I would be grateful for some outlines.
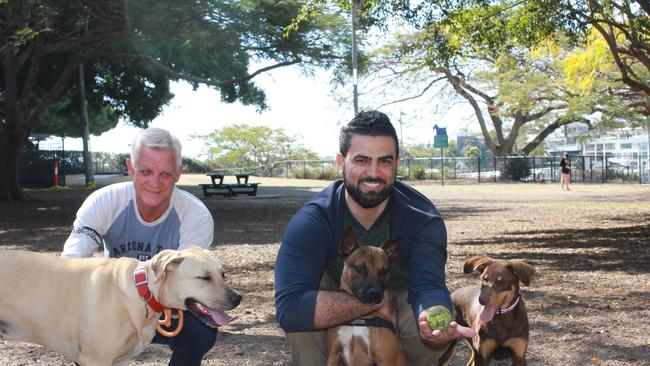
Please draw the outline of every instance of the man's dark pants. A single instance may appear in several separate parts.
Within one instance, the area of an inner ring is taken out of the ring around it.
[[[177,336],[168,338],[156,333],[152,343],[163,344],[168,344],[173,352],[169,362],[168,366],[200,366],[203,357],[215,344],[217,337],[217,329],[207,326],[189,311],[185,311],[183,328]],[[175,329],[178,322],[178,319],[172,319],[172,324],[170,329]]]

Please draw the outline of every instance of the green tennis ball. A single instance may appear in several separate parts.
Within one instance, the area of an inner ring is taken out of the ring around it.
[[[437,305],[432,307],[427,311],[426,316],[426,320],[430,327],[434,330],[439,330],[443,331],[447,329],[449,325],[452,320],[452,315],[447,308],[441,305]]]

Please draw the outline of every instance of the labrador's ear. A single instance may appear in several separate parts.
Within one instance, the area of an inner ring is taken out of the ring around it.
[[[151,261],[151,268],[154,273],[156,282],[163,278],[167,272],[176,270],[185,257],[181,252],[176,250],[167,249],[160,252],[153,257]]]
[[[465,260],[464,264],[463,271],[466,274],[476,271],[482,273],[487,266],[494,262],[494,259],[484,256],[474,256]]]

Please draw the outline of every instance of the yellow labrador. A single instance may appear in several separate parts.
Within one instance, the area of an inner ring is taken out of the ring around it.
[[[196,247],[180,251],[164,250],[145,263],[129,258],[112,259],[108,258],[66,259],[46,254],[11,250],[0,250],[0,337],[37,343],[63,354],[81,365],[127,365],[130,359],[144,350],[154,336],[160,314],[147,305],[136,289],[134,272],[140,263],[149,282],[145,286],[163,307],[187,310],[191,311],[207,324],[216,327],[232,320],[224,311],[234,309],[239,303],[242,297],[225,282],[223,266],[209,251]]]

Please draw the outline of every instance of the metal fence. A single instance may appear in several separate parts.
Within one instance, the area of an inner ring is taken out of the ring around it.
[[[512,157],[490,158],[479,157],[413,158],[402,159],[398,174],[399,179],[412,180],[428,180],[461,184],[465,183],[518,181],[529,182],[560,182],[560,157],[532,157],[510,156]],[[26,149],[22,152],[19,164],[19,177],[21,184],[26,187],[47,187],[53,185],[54,161],[58,162],[59,185],[65,185],[65,174],[84,174],[82,151],[46,150],[32,150]],[[572,156],[571,182],[591,182],[595,183],[616,182],[629,182],[650,183],[650,171],[646,157],[641,155],[634,164],[623,165],[608,157],[580,156]],[[335,160],[279,161],[272,165],[253,168],[227,168],[228,172],[246,172],[261,176],[279,176],[288,178],[333,180],[341,177]],[[129,154],[93,153],[94,174],[113,174],[126,172],[125,160]],[[195,169],[186,169],[186,172],[201,171],[200,167]]]
[[[63,149],[43,150],[39,150],[32,148],[25,148],[21,153],[18,165],[18,175],[21,186],[35,188],[50,187],[54,185],[54,167],[56,162],[58,169],[58,185],[66,185],[66,175],[71,174],[84,174],[83,152],[79,151],[64,151]],[[92,153],[94,169],[94,174],[122,174],[126,173],[126,166],[125,164],[126,154],[97,153]]]
[[[54,185],[55,177],[55,163],[58,164],[58,185],[65,185],[66,165],[59,163],[63,155],[63,150],[23,150],[19,159],[18,166],[18,178],[22,187],[37,188],[50,187]]]
[[[429,180],[454,183],[498,182],[514,181],[531,182],[560,182],[560,157],[533,157],[512,156],[491,158],[477,157],[411,158],[402,159],[398,174],[401,180]],[[572,156],[571,181],[576,182],[603,183],[608,182],[632,182],[649,183],[647,159],[639,158],[636,165],[622,165],[607,157],[581,156]],[[282,161],[269,166],[254,169],[256,174],[262,176],[280,176],[290,178],[321,179],[336,179],[340,177],[336,162],[332,160],[305,160],[303,161]]]

